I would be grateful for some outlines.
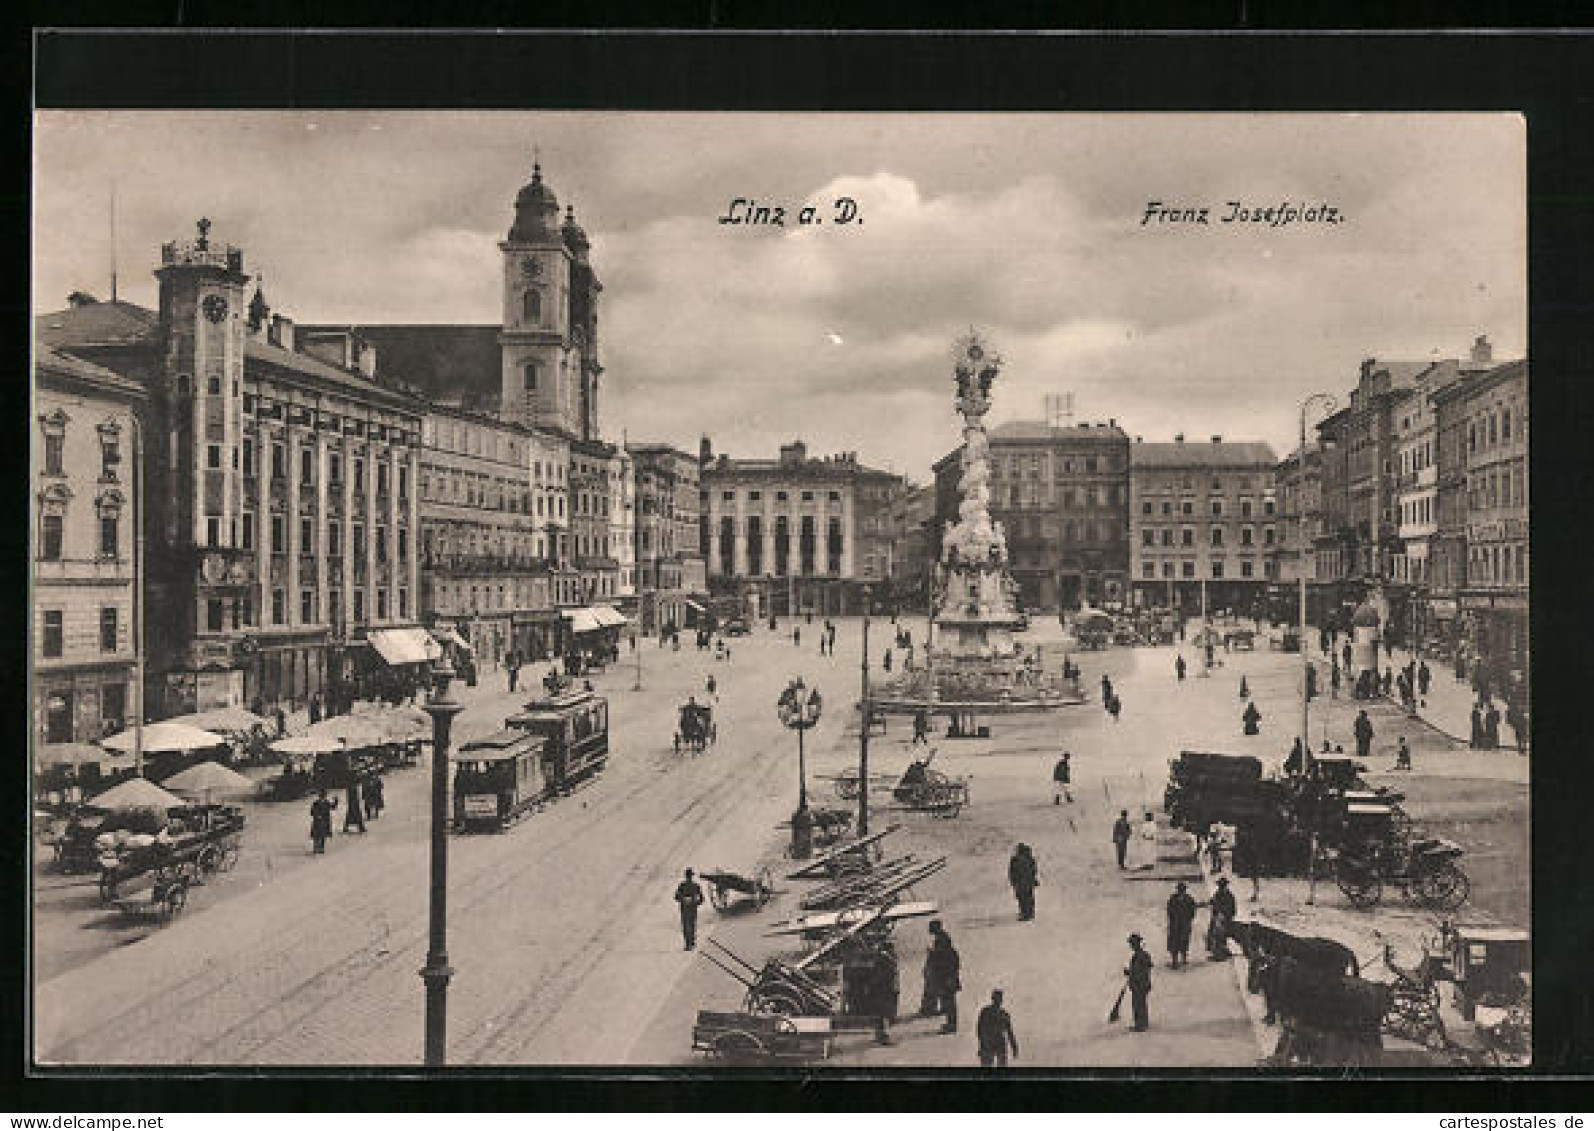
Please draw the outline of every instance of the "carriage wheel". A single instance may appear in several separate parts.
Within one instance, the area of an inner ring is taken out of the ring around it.
[[[730,1061],[747,1061],[761,1059],[768,1055],[768,1050],[758,1036],[744,1030],[730,1030],[715,1036],[713,1043],[713,1051],[715,1055]]]
[[[1348,865],[1342,861],[1336,873],[1336,882],[1351,904],[1358,909],[1364,909],[1377,905],[1380,900],[1382,892],[1382,884],[1376,873],[1369,868],[1354,864]]]
[[[720,885],[715,884],[710,886],[710,901],[717,911],[725,912],[730,904],[730,897],[728,891]]]
[[[173,917],[183,910],[186,904],[188,892],[188,887],[185,881],[179,881],[172,884],[161,903],[163,914],[168,918]]]
[[[754,898],[756,907],[762,909],[775,895],[772,870],[766,866],[759,869],[755,877],[756,893]]]
[[[202,874],[214,873],[220,869],[223,853],[219,845],[211,844],[203,847],[197,856],[196,863],[199,870]]]
[[[1436,910],[1453,911],[1462,906],[1470,896],[1470,882],[1465,874],[1452,863],[1448,862],[1439,868],[1420,877],[1413,885],[1420,900],[1427,906]]]
[[[796,990],[788,986],[777,984],[770,987],[753,987],[748,992],[745,1004],[746,1011],[753,1014],[790,1016],[802,1013],[802,997]]]

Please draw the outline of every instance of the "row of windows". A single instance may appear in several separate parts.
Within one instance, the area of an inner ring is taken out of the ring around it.
[[[231,466],[248,477],[258,477],[256,442],[252,437],[244,437],[241,448],[235,445],[231,449]],[[288,478],[287,446],[281,442],[272,442],[270,448],[270,470],[272,479],[283,480]],[[302,486],[313,486],[315,482],[315,452],[313,448],[300,446],[298,483]],[[353,493],[363,495],[366,489],[366,456],[361,454],[353,456],[350,462]],[[328,480],[330,488],[341,489],[344,479],[344,454],[333,451],[328,453]],[[390,483],[390,462],[378,455],[374,460],[376,494],[380,497],[388,496]],[[223,446],[213,443],[206,446],[206,468],[219,471],[223,465]],[[407,499],[409,494],[409,467],[401,461],[397,468],[397,494],[400,499]]]
[[[1433,496],[1424,496],[1402,502],[1399,508],[1402,525],[1425,524],[1433,522]]]
[[[1240,518],[1252,518],[1254,513],[1253,500],[1245,499],[1240,501]],[[1180,504],[1179,514],[1188,517],[1195,514],[1195,501],[1191,499],[1183,499]],[[1222,517],[1224,513],[1224,505],[1222,499],[1212,499],[1209,505],[1211,517]],[[1169,517],[1174,513],[1172,500],[1162,500],[1158,506],[1162,516]],[[1263,499],[1263,514],[1269,518],[1275,515],[1275,499]],[[1147,499],[1142,502],[1141,514],[1150,517],[1154,512],[1154,501]]]
[[[1123,505],[1126,490],[1120,486],[1103,486],[1079,488],[1069,487],[1059,491],[1054,484],[1038,484],[1032,483],[1024,486],[1010,485],[1004,495],[999,487],[993,496],[999,507],[1004,497],[1010,507],[1061,506],[1065,508],[1104,508]]]
[[[1511,407],[1506,406],[1480,414],[1468,421],[1468,452],[1472,453],[1512,442],[1513,417]]]
[[[1209,533],[1211,546],[1220,547],[1224,545],[1224,527],[1211,527]],[[1148,547],[1158,544],[1158,533],[1155,529],[1142,528],[1142,545]],[[1245,527],[1240,530],[1240,546],[1250,546],[1254,545],[1254,533],[1252,527]],[[1165,547],[1174,545],[1174,531],[1170,528],[1162,528],[1160,532],[1160,544]],[[1194,546],[1194,530],[1186,528],[1180,531],[1180,546]],[[1275,539],[1274,527],[1265,527],[1263,531],[1263,546],[1273,546]]]
[[[529,515],[533,513],[540,517],[565,517],[565,502],[562,494],[547,498],[540,487],[535,493],[508,479],[461,471],[449,471],[426,466],[421,471],[421,499]]]
[[[38,546],[38,561],[61,561],[63,553],[65,513],[46,513],[41,516],[40,534]],[[97,558],[102,559],[115,559],[119,556],[120,520],[118,515],[102,514],[99,520],[99,540]]]
[[[273,513],[270,523],[269,552],[280,554],[288,553],[286,516]],[[312,516],[301,516],[298,551],[303,554],[316,553],[316,519]],[[327,553],[332,556],[342,556],[346,548],[342,524],[339,519],[328,519],[326,538]],[[256,514],[245,511],[242,515],[240,548],[253,551],[256,539]],[[366,553],[365,524],[357,522],[350,524],[353,556],[356,562],[364,561]],[[383,524],[374,527],[376,560],[380,563],[387,562],[389,551],[389,528]],[[396,529],[396,556],[401,563],[409,561],[409,527],[400,524]],[[219,520],[213,518],[207,521],[214,526]],[[213,534],[210,544],[217,545]]]
[[[1525,544],[1512,545],[1470,546],[1468,578],[1470,583],[1483,585],[1502,584],[1527,584],[1529,580],[1528,570],[1527,549]]]
[[[1074,474],[1077,466],[1084,474],[1095,474],[1099,472],[1116,472],[1122,470],[1123,456],[1114,455],[1104,457],[1090,456],[1082,457],[1077,461],[1071,457],[1053,457],[1047,461],[1054,477],[1061,479],[1064,475]],[[993,477],[1015,479],[1037,479],[1043,476],[1042,458],[1038,453],[1027,456],[1011,456],[993,455],[990,460]]]
[[[41,653],[44,658],[61,658],[64,652],[64,610],[48,609],[42,611]],[[110,654],[119,650],[119,609],[114,606],[102,606],[99,611],[99,648],[101,653]]]
[[[255,394],[245,393],[242,398],[243,414],[295,424],[336,435],[375,439],[413,445],[419,440],[417,434],[402,425],[367,421],[354,417],[342,416],[303,405],[289,405],[264,399]],[[220,379],[213,376],[207,382],[208,391],[213,395],[220,394]],[[179,376],[179,389],[185,386],[187,377]],[[238,394],[238,385],[234,381],[234,395]]]
[[[43,473],[52,476],[65,476],[64,464],[66,448],[65,413],[44,420],[43,453]],[[107,426],[98,431],[101,461],[100,481],[105,482],[117,482],[121,455],[118,431]]]
[[[1499,507],[1526,506],[1525,466],[1519,461],[1509,466],[1492,467],[1485,471],[1475,472],[1468,476],[1468,505],[1474,511]]]
[[[1403,477],[1416,474],[1433,466],[1433,442],[1429,440],[1399,452],[1399,474]]]
[[[1170,493],[1176,490],[1194,491],[1196,479],[1193,475],[1185,475],[1177,478],[1177,485],[1174,478],[1165,479],[1146,477],[1142,478],[1138,472],[1136,476],[1139,480],[1142,493]],[[1271,482],[1263,481],[1260,485],[1252,475],[1238,475],[1227,481],[1227,489],[1251,490],[1256,486],[1271,486]],[[1221,491],[1226,489],[1225,480],[1222,476],[1214,475],[1210,481],[1212,491]]]
[[[745,500],[749,502],[762,502],[763,491],[758,489],[750,489],[745,492]],[[733,502],[737,499],[739,492],[733,489],[726,489],[721,491],[721,499],[725,502]],[[826,492],[827,502],[838,503],[842,501],[841,491],[831,490]],[[816,491],[804,490],[800,492],[801,502],[813,502],[816,497]],[[789,502],[789,492],[785,490],[778,490],[773,493],[776,502]],[[700,502],[707,504],[708,499],[708,491],[701,492]]]
[[[1196,575],[1196,563],[1186,560],[1178,564],[1178,576],[1185,579],[1194,579]],[[1210,564],[1210,579],[1221,580],[1225,578],[1225,562],[1213,560]],[[1143,562],[1140,573],[1144,579],[1153,579],[1159,576],[1157,564],[1152,562]],[[1239,578],[1250,579],[1255,577],[1255,564],[1248,560],[1241,560]],[[1171,579],[1175,577],[1175,562],[1163,561],[1160,567],[1160,578]]]
[[[229,619],[233,629],[256,627],[252,597],[246,594],[236,599],[212,598],[206,601],[205,627],[208,632],[223,632]],[[299,596],[299,624],[319,623],[317,616],[317,590],[301,589]],[[287,623],[287,591],[281,588],[271,590],[270,625],[281,626]],[[327,624],[341,624],[343,611],[342,589],[330,589],[328,593]],[[360,624],[366,622],[366,589],[358,588],[353,591],[353,623]],[[376,621],[389,620],[389,589],[379,587],[376,591]],[[400,587],[397,592],[397,618],[406,619],[410,616],[409,589]]]

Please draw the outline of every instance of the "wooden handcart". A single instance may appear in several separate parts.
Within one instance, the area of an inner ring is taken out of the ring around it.
[[[692,1049],[732,1062],[752,1062],[772,1060],[809,1061],[828,1057],[834,1037],[829,1017],[792,1017],[744,1012],[719,1012],[703,1010],[697,1014],[692,1033]]]
[[[761,867],[752,878],[723,869],[702,873],[701,878],[710,885],[709,897],[715,908],[723,914],[733,907],[744,908],[749,905],[761,910],[777,892],[769,867]]]

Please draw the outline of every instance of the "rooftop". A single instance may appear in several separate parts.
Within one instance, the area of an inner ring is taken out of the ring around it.
[[[300,325],[298,334],[309,335],[326,332],[351,332],[376,348],[379,374],[390,374],[437,403],[479,412],[494,413],[501,407],[502,355],[498,339],[499,325],[406,324],[379,325]]]
[[[1131,469],[1272,469],[1277,463],[1277,458],[1270,445],[1260,442],[1226,442],[1219,440],[1204,442],[1186,442],[1181,440],[1171,443],[1135,443],[1130,450]]]
[[[1104,423],[1085,423],[1063,426],[1054,425],[1039,421],[1015,420],[1002,423],[989,432],[989,440],[994,443],[1030,441],[1095,440],[1109,439],[1127,441],[1128,437],[1116,424],[1115,420]]]

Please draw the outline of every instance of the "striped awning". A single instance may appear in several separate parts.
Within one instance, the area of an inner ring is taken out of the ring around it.
[[[401,629],[373,630],[368,633],[367,641],[389,665],[427,663],[441,655],[440,649],[423,628],[403,628]]]

